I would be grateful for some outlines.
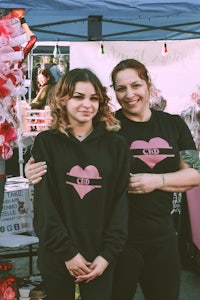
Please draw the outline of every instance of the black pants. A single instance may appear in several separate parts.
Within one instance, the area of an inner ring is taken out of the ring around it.
[[[44,254],[39,253],[39,267],[43,281],[48,300],[75,300],[75,287],[74,278],[69,273],[64,263],[63,259],[57,255],[45,252]],[[113,267],[108,267],[102,275],[91,281],[87,283],[83,282],[79,284],[81,297],[81,300],[111,300],[112,285],[113,275]]]
[[[180,263],[179,254],[176,235],[171,239],[161,243],[145,245],[138,247],[127,245],[118,260],[114,274],[113,291],[112,300],[133,300],[135,294],[139,282],[146,300],[178,300],[179,296],[180,276]]]

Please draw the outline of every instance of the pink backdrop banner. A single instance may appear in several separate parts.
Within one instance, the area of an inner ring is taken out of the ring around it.
[[[187,197],[187,201],[189,214],[191,227],[192,239],[194,243],[198,248],[200,251],[200,186],[193,188],[190,190],[186,192]]]

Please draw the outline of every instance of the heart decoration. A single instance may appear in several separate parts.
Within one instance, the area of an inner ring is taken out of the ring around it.
[[[102,186],[98,184],[91,185],[91,180],[96,179],[102,179],[102,177],[100,177],[99,173],[96,167],[91,165],[89,165],[84,169],[79,166],[75,166],[66,174],[69,176],[75,178],[75,182],[70,181],[66,181],[67,184],[73,185],[73,186],[78,194],[79,194],[80,198],[83,199],[85,195],[91,191],[96,188],[101,188]]]
[[[132,142],[131,146],[130,147],[131,150],[142,149],[142,154],[140,155],[134,155],[134,157],[136,157],[140,159],[141,160],[152,169],[157,164],[168,157],[172,157],[175,155],[173,154],[162,154],[160,153],[160,149],[172,149],[172,148],[168,143],[168,142],[161,138],[157,137],[150,139],[149,142],[147,142],[143,140],[139,140]]]

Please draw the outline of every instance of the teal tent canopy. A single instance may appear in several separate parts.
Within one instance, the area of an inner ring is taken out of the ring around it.
[[[200,0],[190,0],[186,1],[174,0],[169,1],[157,0],[159,1],[145,0],[140,1],[132,0],[103,0],[99,1],[93,0],[18,0],[2,0],[0,3],[0,8],[26,8],[26,13],[25,18],[29,26],[38,38],[39,41],[54,41],[58,40],[67,41],[93,41],[97,40],[112,41],[138,41],[195,39],[200,37]]]

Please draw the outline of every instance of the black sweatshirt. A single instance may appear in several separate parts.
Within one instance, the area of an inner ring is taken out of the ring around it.
[[[78,253],[84,256],[88,261],[92,261],[96,256],[100,255],[105,258],[108,262],[112,261],[122,249],[125,243],[127,235],[127,191],[129,171],[129,157],[130,155],[127,143],[123,137],[116,133],[107,131],[103,123],[99,123],[88,137],[81,142],[71,135],[68,136],[58,131],[54,130],[43,131],[37,135],[32,151],[32,154],[36,161],[47,161],[48,171],[39,184],[35,185],[34,208],[34,227],[36,234],[39,238],[40,247],[45,251],[49,251],[61,256],[66,261],[72,258]]]

